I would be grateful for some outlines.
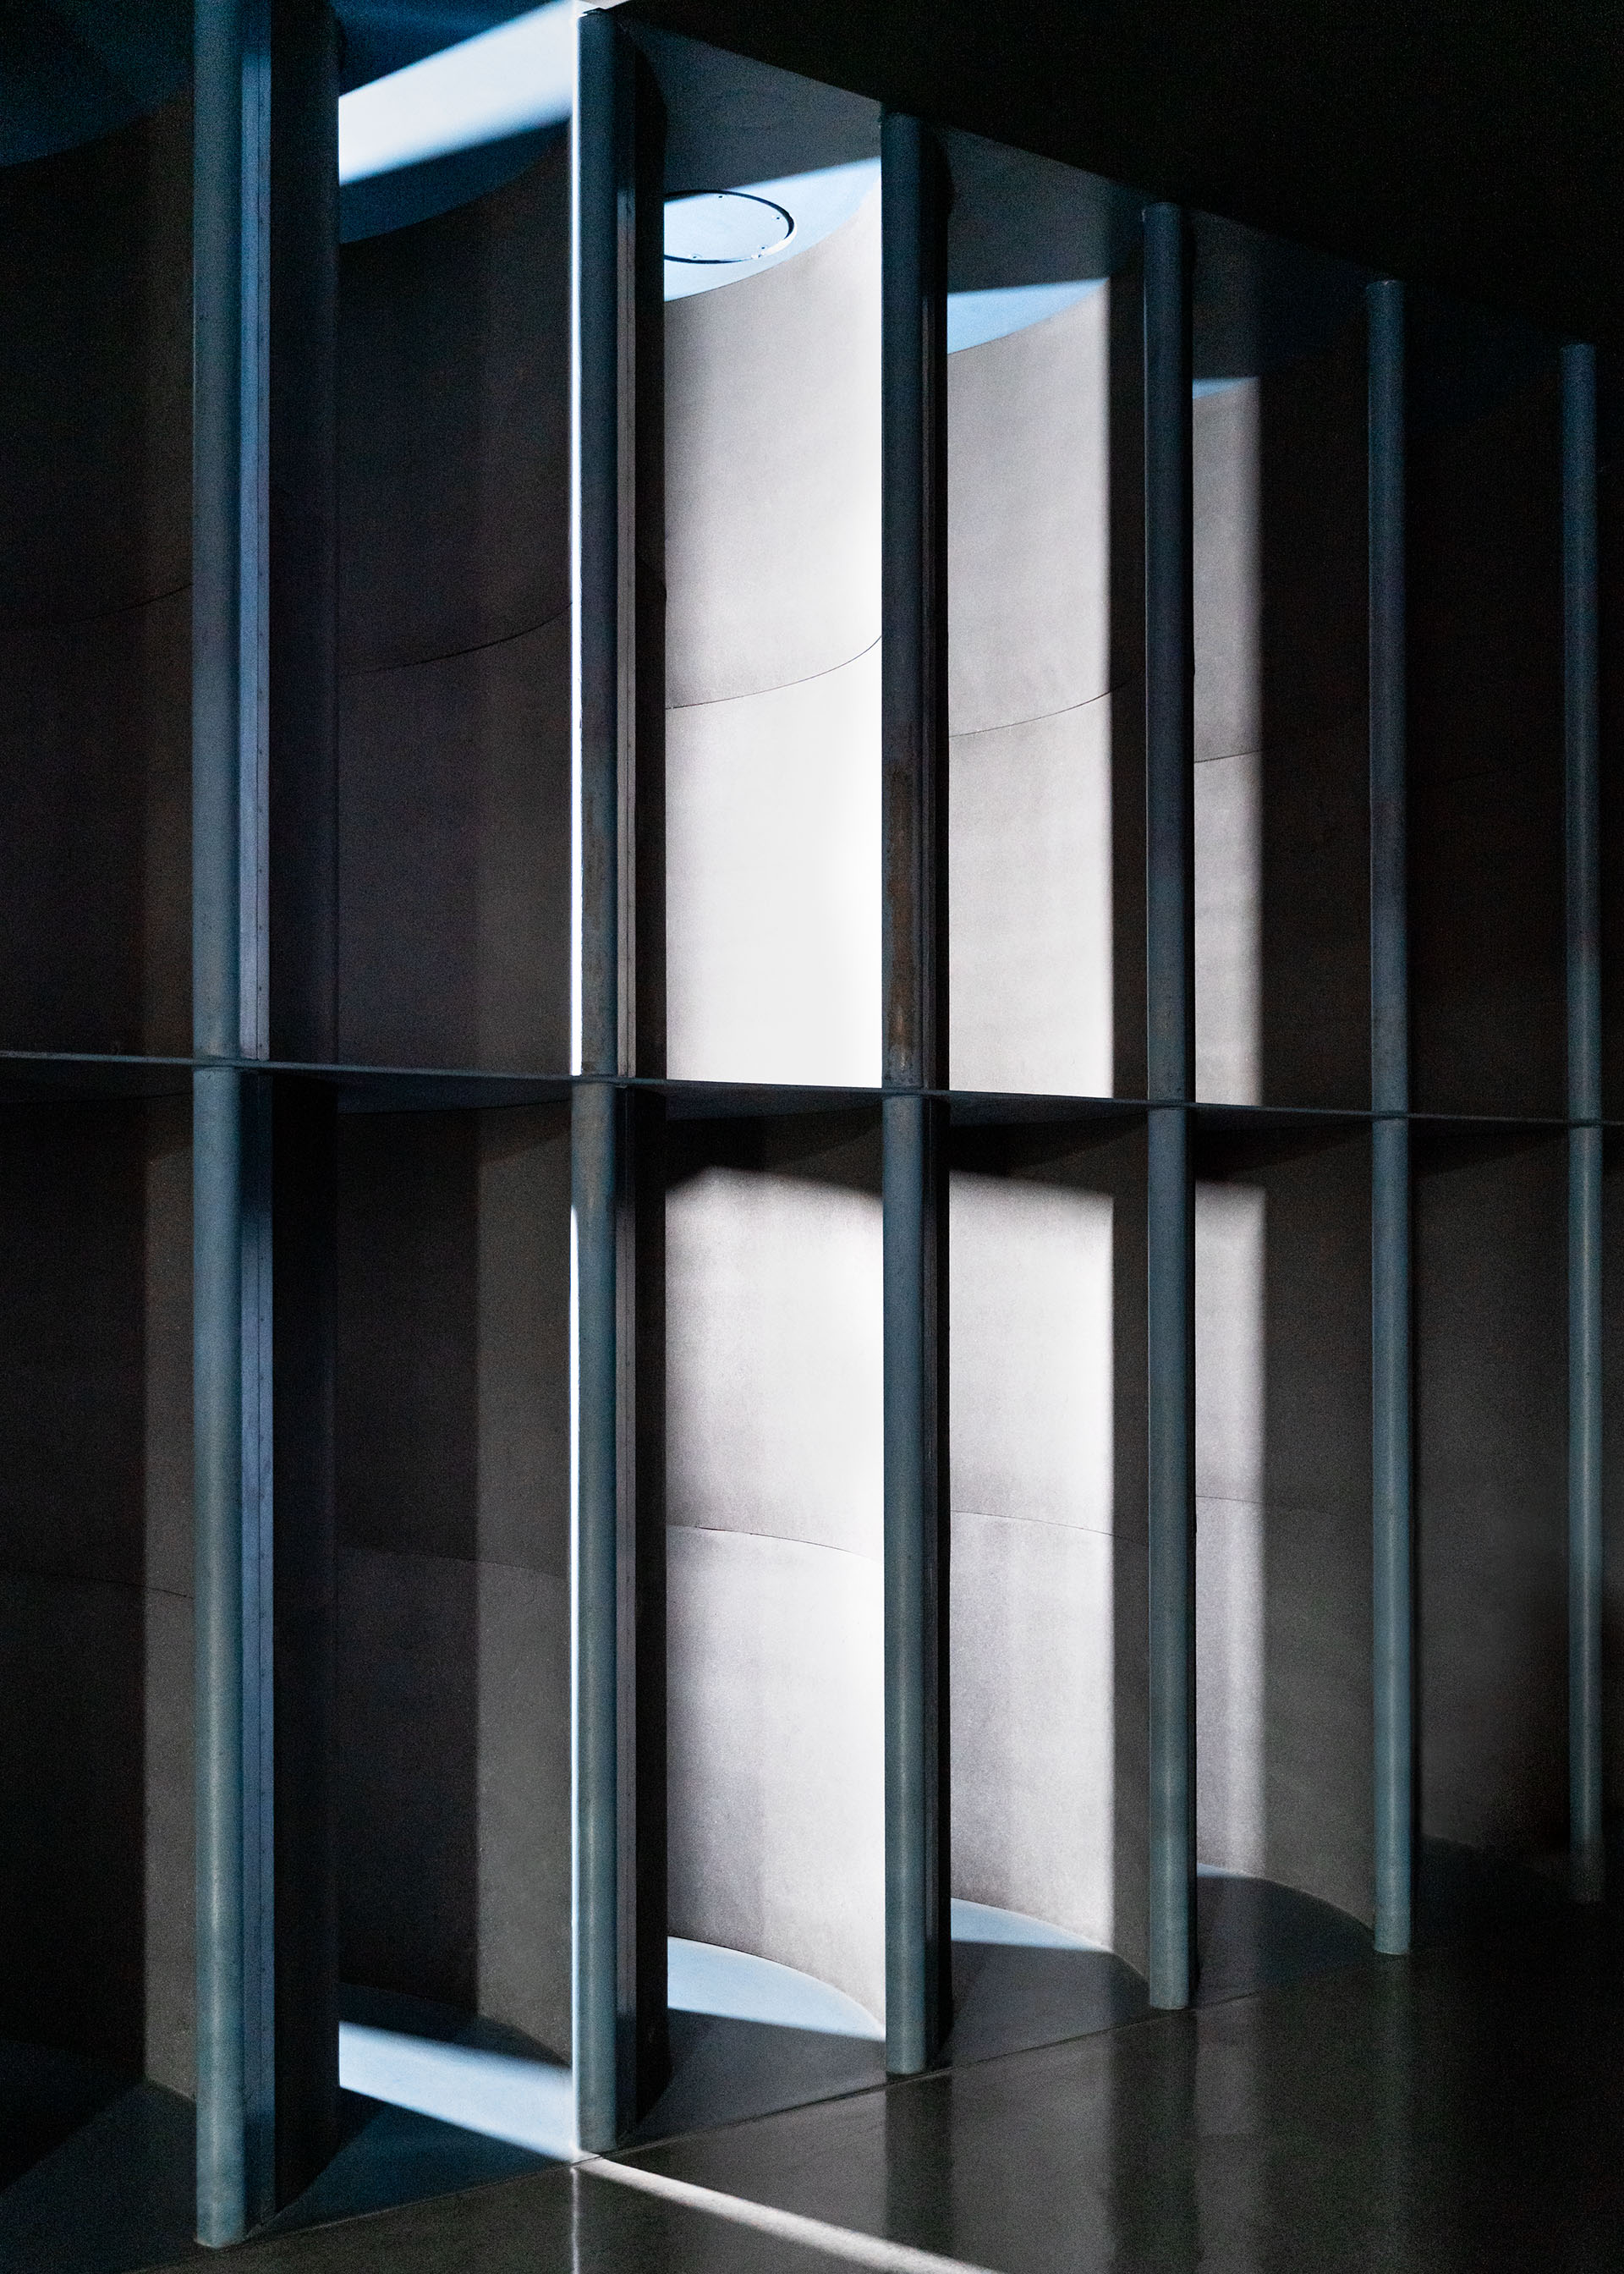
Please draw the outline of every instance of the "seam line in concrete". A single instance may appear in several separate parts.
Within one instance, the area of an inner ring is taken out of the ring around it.
[[[718,708],[756,699],[768,695],[786,693],[848,669],[881,647],[881,638],[877,636],[865,646],[851,656],[792,681],[777,683],[733,694],[698,698],[692,702],[666,704],[666,716],[691,710]]]

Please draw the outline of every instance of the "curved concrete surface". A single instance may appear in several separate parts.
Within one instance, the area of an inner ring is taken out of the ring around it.
[[[878,1082],[880,1065],[880,658],[877,642],[847,665],[791,687],[670,712],[667,717],[667,1060],[673,1078],[866,1085]]]
[[[440,217],[344,247],[340,262],[340,1054],[357,1062],[562,1073],[568,1065],[569,757],[568,152],[560,141],[513,181]]]
[[[951,1075],[957,1086],[996,1091],[1063,1092],[1103,1097],[1113,1091],[1116,1046],[1113,937],[1112,697],[1109,694],[1056,715],[953,738],[950,774],[951,898],[949,999]]]
[[[1142,1517],[1116,1538],[1115,1201],[1110,1191],[958,1173],[951,1186],[952,1490],[951,1636],[953,1888],[961,1898],[1026,1916],[1137,1962],[1144,1937],[1137,1868],[1122,1869],[1143,1811],[1131,1757],[1122,1759],[1117,1719],[1137,1727],[1144,1713],[1139,1646],[1119,1647],[1121,1627],[1135,1623],[1139,1591],[1132,1567],[1143,1562]]]
[[[670,1930],[676,1936],[769,1959],[833,1985],[877,2018],[884,2014],[880,1209],[873,1195],[793,1178],[712,1169],[676,1187],[668,1201],[668,1687]]]
[[[1111,287],[1101,283],[1048,320],[953,355],[949,360],[950,558],[950,1065],[958,1087],[1110,1095],[1116,1081],[1111,666]]]
[[[1109,287],[1102,283],[1049,320],[953,356],[949,362],[950,599],[950,715],[954,736],[1051,715],[1097,698],[1109,685]]]
[[[674,709],[789,686],[849,662],[876,641],[880,629],[880,230],[877,191],[843,227],[782,267],[670,305],[666,312],[667,701]]]
[[[8,691],[0,747],[8,824],[0,845],[0,1046],[165,1054],[189,1049],[191,1025],[190,802],[191,349],[190,106],[184,100],[83,147],[0,170],[0,292],[7,314],[0,350],[0,665]]]

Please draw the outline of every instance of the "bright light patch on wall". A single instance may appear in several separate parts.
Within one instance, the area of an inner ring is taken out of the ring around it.
[[[358,180],[568,119],[573,102],[576,12],[572,0],[553,1],[342,95],[339,103],[339,177],[342,184]]]
[[[950,353],[989,343],[1029,327],[1060,312],[1086,294],[1102,289],[1103,280],[1080,280],[948,294],[947,347]]]
[[[669,200],[665,208],[665,297],[669,302],[755,275],[809,248],[852,217],[880,180],[878,160],[859,162],[739,186],[734,190]]]
[[[572,2159],[576,2154],[573,2073],[562,2066],[344,2022],[339,2031],[339,2082],[344,2090],[553,2157]]]
[[[883,2026],[854,1999],[829,1984],[794,1969],[749,1954],[673,1936],[668,1939],[668,2003],[673,2009],[831,2035],[883,2041]]]
[[[953,1941],[988,1946],[1094,1951],[1104,1947],[1052,1923],[1004,1908],[954,1897],[951,1902],[951,1932]]]

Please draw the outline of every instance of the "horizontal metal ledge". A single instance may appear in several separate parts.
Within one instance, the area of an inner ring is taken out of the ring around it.
[[[665,1096],[673,1119],[739,1118],[876,1109],[887,1094],[915,1094],[944,1103],[954,1127],[1011,1126],[1034,1124],[1128,1125],[1141,1120],[1155,1100],[1064,1093],[987,1091],[966,1088],[773,1083],[564,1073],[547,1070],[508,1070],[132,1053],[0,1050],[0,1104],[46,1103],[73,1099],[115,1101],[185,1094],[197,1068],[228,1065],[244,1072],[298,1076],[335,1085],[343,1111],[437,1111],[566,1103],[575,1088],[601,1084]],[[1199,1099],[1184,1103],[1202,1132],[1357,1132],[1379,1119],[1404,1118],[1417,1130],[1500,1135],[1555,1135],[1575,1128],[1599,1126],[1610,1139],[1624,1133],[1624,1118],[1414,1110],[1398,1116],[1351,1106],[1246,1104]]]

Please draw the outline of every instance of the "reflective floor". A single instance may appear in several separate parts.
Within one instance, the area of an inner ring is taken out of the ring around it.
[[[708,2192],[675,2201],[604,2176],[600,2166],[553,2167],[382,2215],[265,2240],[239,2254],[256,2274],[637,2274],[637,2269],[806,2270],[857,2263],[924,2270],[932,2258],[1011,2274],[1133,2272],[1449,2274],[1528,2268],[1584,2274],[1624,2266],[1624,1917],[1576,1909],[1534,1886],[1508,1905],[1481,1895],[1470,1939],[1438,1943],[1406,1962],[1363,1958],[1173,2015],[1147,2016],[1068,2041],[645,2146],[618,2160],[632,2171]],[[1446,1855],[1432,1874],[1459,1901],[1473,1895],[1471,1870]]]

